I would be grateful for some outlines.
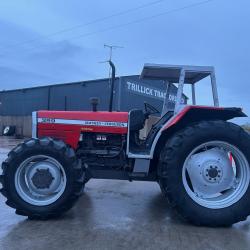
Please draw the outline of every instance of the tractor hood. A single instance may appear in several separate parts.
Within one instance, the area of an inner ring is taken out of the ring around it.
[[[51,137],[63,140],[70,145],[75,148],[79,140],[80,134],[85,132],[106,133],[110,133],[127,134],[128,120],[128,112],[94,112],[72,111],[39,111],[35,113],[35,121],[33,119],[33,127],[35,122],[36,124],[37,131],[36,134],[37,137]]]

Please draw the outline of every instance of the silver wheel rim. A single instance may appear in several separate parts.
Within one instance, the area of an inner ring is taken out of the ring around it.
[[[249,164],[243,153],[236,147],[226,142],[220,141],[211,141],[198,146],[189,154],[184,163],[182,171],[182,179],[184,187],[187,193],[195,202],[204,207],[215,209],[219,209],[231,206],[241,199],[248,189],[250,180],[250,175]]]
[[[53,158],[49,156],[43,155],[37,155],[29,158],[22,162],[18,168],[15,175],[15,187],[17,192],[22,199],[28,203],[33,205],[40,206],[45,206],[51,204],[57,200],[63,193],[66,187],[66,175],[64,170],[62,166],[58,161]]]

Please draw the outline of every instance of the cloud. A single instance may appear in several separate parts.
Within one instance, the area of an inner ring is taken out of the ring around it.
[[[248,31],[250,20],[249,13],[250,1],[244,1],[240,4],[230,3],[223,1],[215,1],[199,7],[185,10],[140,23],[74,40],[69,40],[70,37],[93,32],[141,18],[159,13],[165,10],[183,6],[185,3],[181,0],[171,2],[167,1],[158,6],[108,20],[64,34],[46,39],[37,40],[20,46],[12,46],[22,41],[35,39],[62,29],[91,21],[135,6],[135,1],[125,1],[121,3],[113,0],[101,3],[96,0],[90,1],[74,0],[74,5],[70,2],[63,4],[58,0],[49,3],[34,1],[27,7],[28,1],[22,4],[15,0],[15,6],[11,7],[10,1],[1,1],[8,7],[0,9],[0,32],[1,36],[0,49],[0,80],[1,88],[27,87],[39,84],[71,82],[79,80],[99,78],[107,76],[108,66],[97,63],[106,59],[108,55],[108,50],[103,48],[103,44],[107,43],[124,46],[124,49],[116,50],[113,57],[117,67],[118,75],[139,74],[144,63],[188,64],[199,65],[213,65],[216,69],[220,100],[223,106],[241,106],[250,114],[248,87],[250,66],[249,60],[250,56],[250,36]],[[201,84],[201,92],[199,100],[206,101],[208,87]],[[22,12],[22,16],[16,14]],[[144,1],[140,0],[138,5]]]
[[[51,76],[49,76],[41,74],[37,74],[30,71],[20,71],[16,69],[7,67],[1,67],[0,65],[0,76],[1,74],[0,81],[0,90],[14,89],[18,88],[32,85],[33,86],[37,86],[43,83],[43,84],[47,82],[51,81]]]
[[[29,57],[48,58],[48,60],[52,59],[54,60],[63,59],[67,59],[65,60],[71,59],[76,56],[76,57],[85,50],[81,47],[66,40],[61,41],[57,42],[52,42],[45,44],[39,48],[39,45],[35,51],[34,49],[33,54],[29,53]]]
[[[8,21],[0,20],[0,33],[5,34],[1,40],[0,61],[0,89],[11,89],[20,87],[20,88],[47,84],[68,82],[86,79],[92,79],[93,75],[87,69],[89,68],[81,66],[81,61],[85,60],[86,63],[90,57],[90,50],[66,40],[60,41],[55,41],[48,39],[42,39],[35,42],[22,43],[21,41],[30,40],[38,38],[39,34],[32,32],[32,31],[21,26]]]

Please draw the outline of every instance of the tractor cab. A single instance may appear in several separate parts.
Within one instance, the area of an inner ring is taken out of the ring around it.
[[[164,80],[166,84],[165,100],[164,100],[161,112],[148,103],[145,103],[145,109],[143,110],[134,109],[129,112],[129,125],[128,156],[137,158],[140,155],[147,158],[153,158],[152,154],[155,146],[154,139],[158,140],[158,138],[161,134],[164,128],[173,120],[174,120],[183,109],[189,107],[183,103],[183,92],[184,84],[188,84],[191,86],[192,98],[192,106],[188,106],[195,109],[196,101],[195,84],[207,77],[210,77],[213,96],[214,107],[219,107],[219,104],[214,67],[202,66],[170,65],[154,64],[145,64],[141,74],[141,79]],[[169,110],[168,107],[169,88],[170,84],[177,84],[178,88],[174,110]],[[160,113],[160,117],[155,115]]]

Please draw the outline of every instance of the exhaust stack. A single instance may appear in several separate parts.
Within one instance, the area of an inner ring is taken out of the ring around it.
[[[112,112],[113,104],[113,98],[114,90],[115,74],[115,69],[116,71],[114,63],[110,60],[108,61],[109,63],[112,71],[111,74],[112,72],[111,80],[111,84],[110,97],[109,108],[109,112]]]

